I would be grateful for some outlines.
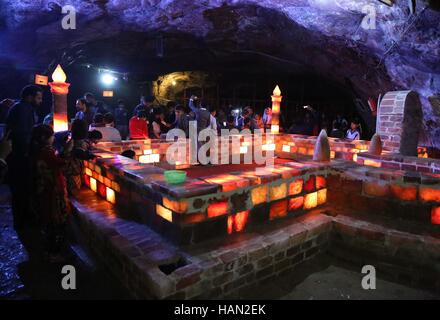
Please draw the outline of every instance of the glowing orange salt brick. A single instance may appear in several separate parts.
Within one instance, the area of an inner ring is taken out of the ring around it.
[[[389,186],[390,185],[373,182],[364,182],[363,185],[363,189],[365,194],[372,196],[379,197],[385,197],[389,195],[390,190]]]
[[[227,230],[228,234],[232,234],[233,230],[234,218],[233,216],[229,216],[227,222]]]
[[[107,187],[111,187],[112,183],[110,179],[106,177],[104,177],[104,183]]]
[[[415,201],[417,198],[417,187],[415,186],[410,185],[406,186],[402,186],[393,184],[394,185],[390,185],[390,189],[392,194],[397,198],[401,200],[408,201]]]
[[[431,213],[431,223],[435,225],[440,225],[440,207],[433,207]]]
[[[228,201],[222,201],[218,202],[214,202],[209,204],[208,209],[208,218],[211,218],[226,214],[227,214],[228,210]]]
[[[326,178],[322,176],[316,176],[316,189],[318,190],[326,187]]]
[[[172,200],[166,197],[163,197],[162,202],[165,207],[170,209],[178,213],[183,213],[187,212],[188,208],[188,202],[186,201],[180,201]]]
[[[97,183],[96,179],[92,178],[90,178],[90,188],[92,191],[97,192]]]
[[[288,203],[288,201],[287,200],[283,200],[271,204],[270,209],[270,217],[269,215],[270,220],[274,220],[274,219],[283,217],[287,215]]]
[[[243,212],[236,213],[234,216],[234,220],[235,232],[241,232],[245,227],[248,219],[249,213],[249,211],[241,211]]]
[[[304,197],[304,209],[310,209],[314,208],[318,205],[318,201],[317,192],[313,192],[313,193],[306,194]]]
[[[299,209],[303,207],[304,202],[304,198],[301,196],[299,197],[297,197],[289,199],[289,211],[291,211]]]
[[[322,189],[318,191],[317,192],[317,205],[320,205],[326,203],[327,197],[327,189]]]
[[[89,168],[85,168],[85,174],[88,176],[92,176],[92,170]]]
[[[112,181],[112,189],[116,191],[116,192],[120,192],[120,187],[118,183],[114,181]]]
[[[267,199],[269,188],[267,185],[265,185],[252,189],[251,193],[252,203],[254,206],[259,204],[264,203],[268,200]]]
[[[270,201],[272,201],[282,199],[286,197],[287,195],[287,187],[286,183],[282,183],[281,185],[275,186],[270,187]]]
[[[364,161],[364,165],[371,166],[379,168],[381,167],[381,162],[379,161],[377,161],[369,159],[365,159]]]
[[[315,190],[315,176],[310,176],[308,180],[306,181],[304,185],[304,189],[306,192],[310,192]]]
[[[90,177],[88,175],[84,174],[83,176],[83,180],[85,185],[90,188]]]
[[[113,204],[117,203],[116,202],[116,198],[114,190],[110,189],[112,188],[106,187],[106,200]]]
[[[433,201],[434,202],[440,202],[440,189],[435,189],[421,186],[419,190],[419,196],[422,201],[427,202]]]
[[[156,204],[156,214],[160,216],[166,220],[172,222],[172,211],[158,204]]]
[[[296,195],[301,193],[302,192],[303,184],[303,180],[301,179],[293,181],[292,181],[289,186],[289,195]]]
[[[104,184],[100,183],[98,183],[98,192],[101,197],[106,198],[107,194],[106,186]]]

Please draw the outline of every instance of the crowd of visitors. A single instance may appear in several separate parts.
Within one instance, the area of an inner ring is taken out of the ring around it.
[[[41,120],[38,115],[43,101],[43,94],[40,87],[30,85],[23,88],[19,101],[7,99],[0,102],[0,122],[3,129],[0,139],[0,180],[8,180],[11,190],[14,225],[17,230],[32,225],[37,225],[43,237],[48,258],[56,260],[63,247],[66,223],[70,210],[67,198],[69,194],[74,194],[81,188],[83,169],[83,160],[88,160],[94,157],[92,150],[99,141],[119,141],[127,139],[159,139],[171,129],[176,128],[183,130],[189,136],[190,121],[196,121],[198,131],[208,128],[219,134],[222,129],[247,129],[253,132],[258,129],[267,130],[271,128],[272,116],[272,108],[267,108],[260,114],[256,113],[252,107],[244,107],[240,113],[234,108],[216,108],[195,96],[191,96],[187,105],[171,103],[164,107],[156,104],[154,98],[149,96],[142,96],[139,104],[130,112],[123,100],[118,100],[116,106],[111,110],[91,93],[87,93],[76,100],[76,114],[70,122],[68,131],[54,133],[52,113]],[[324,114],[317,112],[310,107],[306,107],[293,121],[292,125],[284,132],[316,136],[322,128],[332,137],[356,140],[361,138],[361,129],[358,121],[354,118],[350,123],[339,113],[330,123],[329,118]],[[131,150],[125,150],[122,155],[133,159],[136,154]]]

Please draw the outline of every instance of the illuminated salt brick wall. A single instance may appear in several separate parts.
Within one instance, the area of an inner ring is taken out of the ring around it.
[[[314,148],[316,141],[316,137],[312,136],[308,136],[291,134],[280,134],[275,137],[276,149],[276,155],[283,158],[294,158],[297,156],[312,156],[314,152]],[[357,154],[368,151],[369,141],[365,141],[361,140],[352,142],[341,139],[329,138],[330,148],[330,155],[331,159],[342,159],[352,161],[357,161]]]
[[[376,132],[380,135],[384,149],[390,150],[394,153],[398,153],[409,156],[417,156],[417,151],[419,132],[422,125],[422,113],[421,104],[417,93],[410,91],[395,91],[386,93],[382,99],[378,111],[376,127]]]
[[[84,185],[89,188],[100,196],[108,201],[113,204],[116,204],[116,196],[119,191],[120,193],[120,184],[107,177],[102,175],[102,171],[99,166],[90,161],[85,161],[85,166],[83,178]]]

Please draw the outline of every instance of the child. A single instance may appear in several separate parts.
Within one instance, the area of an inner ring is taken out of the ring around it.
[[[349,130],[348,128],[346,135],[346,139],[353,141],[356,140],[360,140],[360,133],[358,127],[359,129],[359,122],[355,120],[354,119],[351,123],[351,126]]]
[[[45,247],[51,261],[58,261],[65,239],[65,228],[70,211],[67,195],[66,181],[63,172],[66,166],[66,160],[57,155],[53,146],[54,138],[54,131],[49,125],[38,125],[33,128],[31,142],[31,157],[34,170],[34,193],[33,198],[37,215],[43,234]],[[64,152],[70,152],[73,145],[71,140],[65,144]]]

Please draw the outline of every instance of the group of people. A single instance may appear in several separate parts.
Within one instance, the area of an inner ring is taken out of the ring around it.
[[[12,194],[12,206],[14,218],[14,225],[17,230],[34,224],[40,229],[48,256],[56,259],[64,243],[66,222],[70,212],[68,196],[81,188],[84,161],[94,158],[92,151],[99,141],[119,141],[123,139],[143,139],[148,138],[159,139],[171,129],[176,128],[183,130],[188,138],[189,134],[190,121],[196,121],[198,131],[208,128],[218,133],[223,129],[248,129],[252,132],[258,129],[264,130],[270,129],[272,120],[272,108],[266,108],[261,116],[250,107],[245,107],[239,115],[234,108],[216,110],[202,99],[192,95],[187,106],[179,104],[170,104],[165,107],[155,105],[153,97],[143,96],[132,113],[125,106],[121,99],[111,113],[92,93],[87,93],[76,101],[77,112],[69,124],[69,131],[54,133],[51,113],[40,121],[39,112],[43,99],[41,87],[30,85],[23,88],[20,99],[16,102],[9,99],[1,101],[0,123],[4,123],[3,138],[0,139],[0,179],[9,181]],[[358,121],[353,120],[349,128],[347,119],[338,115],[332,122],[332,129],[329,128],[327,119],[324,115],[318,116],[311,108],[303,117],[296,119],[287,132],[314,135],[318,129],[327,129],[330,137],[345,138],[352,140],[360,139],[361,134]],[[128,150],[122,155],[133,158],[133,151]]]
[[[293,123],[290,127],[287,132],[293,134],[311,135],[315,136],[319,134],[320,130],[325,130],[328,136],[334,138],[344,139],[352,141],[361,139],[362,132],[362,128],[359,120],[355,117],[349,122],[345,117],[338,113],[332,120],[324,113],[314,110],[311,106],[307,106],[300,112],[298,112],[296,117],[293,119]]]
[[[85,119],[73,119],[69,131],[54,133],[53,124],[44,124],[38,115],[43,101],[43,93],[40,87],[29,85],[22,89],[20,99],[10,107],[4,119],[3,136],[0,142],[0,177],[9,183],[12,196],[12,207],[14,222],[14,227],[18,232],[25,231],[30,228],[39,230],[41,235],[42,243],[48,259],[55,261],[63,258],[62,253],[65,247],[66,226],[70,212],[68,197],[69,193],[74,194],[81,186],[83,167],[83,160],[88,160],[94,157],[91,151],[102,138],[101,132],[90,128]]]
[[[153,97],[147,96],[142,96],[138,105],[130,112],[121,99],[111,113],[103,104],[96,100],[92,94],[88,93],[76,101],[77,112],[74,119],[84,120],[90,128],[101,132],[103,141],[119,141],[127,139],[144,139],[148,138],[159,139],[171,129],[176,128],[183,130],[188,137],[190,121],[196,121],[199,132],[207,127],[220,134],[220,129],[248,129],[252,131],[259,129],[270,129],[272,114],[271,108],[265,108],[263,115],[256,114],[251,107],[245,107],[240,116],[222,109],[218,110],[196,96],[191,96],[187,105],[170,103],[166,106],[156,105]]]

